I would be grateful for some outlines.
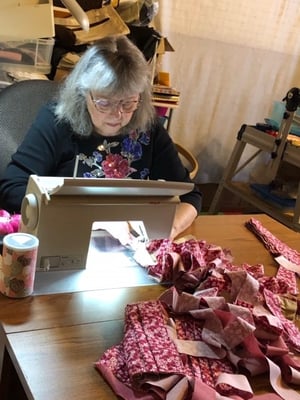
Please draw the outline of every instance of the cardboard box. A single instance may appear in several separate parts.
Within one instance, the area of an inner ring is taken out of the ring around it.
[[[54,35],[54,21],[52,0],[1,0],[0,5],[0,23],[1,29],[0,40],[3,41],[16,40],[33,39],[53,37]]]
[[[162,37],[158,45],[157,50],[157,54],[160,55],[164,54],[165,52],[170,51],[174,52],[175,51],[166,37]]]

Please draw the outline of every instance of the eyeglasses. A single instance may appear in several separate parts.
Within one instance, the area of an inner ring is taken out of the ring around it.
[[[90,94],[91,98],[97,111],[101,112],[102,113],[108,113],[113,111],[116,109],[122,113],[130,113],[135,111],[138,107],[141,101],[140,99],[136,100],[127,100],[113,101],[105,99],[94,99],[94,98],[91,92]]]

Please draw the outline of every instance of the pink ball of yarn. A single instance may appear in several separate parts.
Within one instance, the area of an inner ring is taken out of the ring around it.
[[[15,214],[11,215],[5,210],[0,210],[0,234],[7,234],[11,233],[18,232],[21,220],[21,215],[19,214]]]

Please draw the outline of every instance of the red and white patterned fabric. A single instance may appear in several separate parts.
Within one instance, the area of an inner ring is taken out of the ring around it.
[[[296,249],[292,249],[274,235],[263,226],[259,220],[252,218],[244,224],[251,231],[262,241],[265,246],[270,252],[274,256],[282,255],[290,261],[300,266],[300,254]]]
[[[147,268],[149,274],[160,282],[173,284],[159,299],[126,305],[124,337],[121,343],[107,350],[95,364],[97,368],[120,398],[128,400],[196,400],[249,399],[272,400],[279,399],[300,400],[300,393],[287,385],[300,385],[300,333],[292,321],[288,320],[282,312],[281,296],[293,297],[297,293],[295,274],[280,266],[276,277],[265,277],[263,265],[234,265],[230,251],[200,240],[191,239],[181,243],[176,243],[166,240],[152,241],[147,250],[156,257],[157,263]],[[246,376],[254,376],[264,373],[275,392],[256,397]],[[298,254],[291,249],[286,249],[282,243],[276,248],[277,238],[271,237],[271,249],[278,254],[278,249],[295,262]],[[263,229],[266,244],[267,232]]]
[[[240,266],[233,265],[233,257],[229,249],[223,249],[219,246],[207,243],[205,240],[190,239],[184,242],[180,243],[173,242],[167,239],[152,240],[148,246],[148,251],[156,261],[155,264],[147,267],[148,274],[161,283],[165,284],[169,283],[174,285],[178,290],[193,291],[198,287],[202,288],[218,287],[220,291],[229,289],[231,282],[229,275],[222,272],[225,271],[231,271],[244,270],[259,281],[261,287],[264,287],[278,294],[284,294],[288,293],[294,295],[298,293],[295,272],[289,270],[283,267],[279,267],[276,277],[264,276],[264,267],[261,265],[253,265],[243,264]],[[265,241],[267,244],[267,237],[271,237],[272,249],[274,255],[283,254],[288,255],[290,261],[296,262],[298,252],[289,248],[281,242],[275,239],[273,235],[267,235],[267,231],[263,228]],[[286,251],[279,253],[275,246],[278,241],[280,244],[279,248]],[[258,227],[262,228],[261,224],[255,223],[258,232]]]
[[[281,395],[286,389],[286,383],[300,384],[300,361],[282,334],[284,319],[277,308],[275,301],[268,300],[278,317],[274,315],[268,310],[263,311],[263,304],[254,298],[253,309],[229,303],[223,297],[213,296],[206,290],[194,294],[180,293],[173,287],[165,292],[158,300],[141,302],[127,305],[125,312],[125,330],[122,342],[106,351],[95,365],[109,383],[119,397],[128,400],[169,399],[173,400],[242,399],[256,399],[244,372],[248,371],[249,375],[267,374],[275,391]],[[299,399],[300,395],[292,389],[288,389],[289,399]],[[280,399],[273,392],[265,399]],[[295,330],[294,335],[300,336]]]

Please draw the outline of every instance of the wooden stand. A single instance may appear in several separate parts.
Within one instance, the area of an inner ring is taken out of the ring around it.
[[[288,138],[292,122],[300,125],[300,118],[294,115],[294,111],[285,113],[285,114],[277,136],[274,137],[251,126],[243,125],[237,135],[237,140],[224,173],[209,209],[209,214],[214,214],[218,212],[218,206],[223,190],[226,189],[263,212],[268,214],[282,223],[295,230],[300,232],[300,176],[299,179],[298,190],[296,202],[294,209],[290,212],[286,212],[278,206],[256,195],[251,189],[249,184],[237,182],[233,182],[233,177],[263,151],[270,153],[271,157],[271,161],[266,168],[265,173],[270,182],[275,178],[281,163],[284,161],[296,167],[300,167],[300,147],[293,144]],[[240,161],[246,145],[251,145],[259,149],[240,166]]]

